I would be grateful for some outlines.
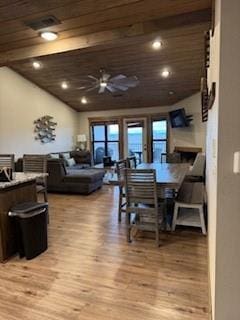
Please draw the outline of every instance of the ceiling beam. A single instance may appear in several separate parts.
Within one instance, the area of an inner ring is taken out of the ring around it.
[[[203,10],[197,11],[190,13],[173,16],[155,20],[151,20],[146,22],[138,23],[132,25],[111,30],[94,33],[82,36],[77,36],[70,38],[42,44],[12,50],[0,53],[0,66],[7,66],[18,61],[54,54],[94,47],[101,45],[112,44],[121,40],[124,40],[159,32],[166,30],[178,28],[189,25],[206,24],[206,28],[210,28],[211,16],[212,13],[210,8]]]

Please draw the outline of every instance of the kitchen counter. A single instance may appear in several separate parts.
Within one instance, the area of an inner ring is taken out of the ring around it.
[[[3,189],[15,186],[21,184],[31,181],[33,181],[39,178],[42,178],[47,176],[47,174],[37,173],[31,173],[15,172],[17,173],[13,173],[14,177],[14,178],[12,181],[8,182],[0,182],[0,190]]]
[[[8,213],[12,207],[19,203],[37,200],[36,185],[36,179],[47,176],[47,174],[35,173],[26,173],[18,172],[14,174],[14,179],[10,182],[0,182],[0,262],[4,262],[12,256],[17,253],[17,240],[15,228],[15,224],[14,219],[8,216]]]

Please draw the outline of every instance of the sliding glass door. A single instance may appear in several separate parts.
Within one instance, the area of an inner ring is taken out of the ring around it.
[[[168,149],[167,141],[168,137],[168,124],[167,119],[163,119],[159,120],[152,120],[152,158],[153,162],[160,162],[161,160],[161,155],[162,153],[166,153]]]
[[[92,124],[91,126],[92,142],[92,146],[94,161],[95,164],[99,164],[103,162],[103,157],[106,156],[111,156],[111,159],[116,161],[119,160],[119,124],[115,123],[104,123],[102,124]]]

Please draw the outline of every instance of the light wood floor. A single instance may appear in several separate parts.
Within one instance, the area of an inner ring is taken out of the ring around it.
[[[20,260],[16,257],[5,264],[0,265],[0,319],[9,320],[113,320],[208,320],[207,248],[207,240],[199,232],[179,231],[175,234],[168,234],[162,235],[162,246],[156,249],[154,239],[140,237],[130,245],[126,243],[124,224],[118,225],[117,220],[117,190],[111,187],[105,186],[101,190],[89,196],[50,195],[50,208],[51,222],[49,228],[49,247],[48,251],[32,261]]]

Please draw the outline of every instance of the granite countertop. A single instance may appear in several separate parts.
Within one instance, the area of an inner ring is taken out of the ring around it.
[[[47,176],[49,174],[43,173],[31,173],[15,172],[14,174],[13,172],[14,178],[12,181],[8,182],[0,182],[0,190],[3,189],[18,185],[23,183],[35,180],[39,178],[43,178]]]

